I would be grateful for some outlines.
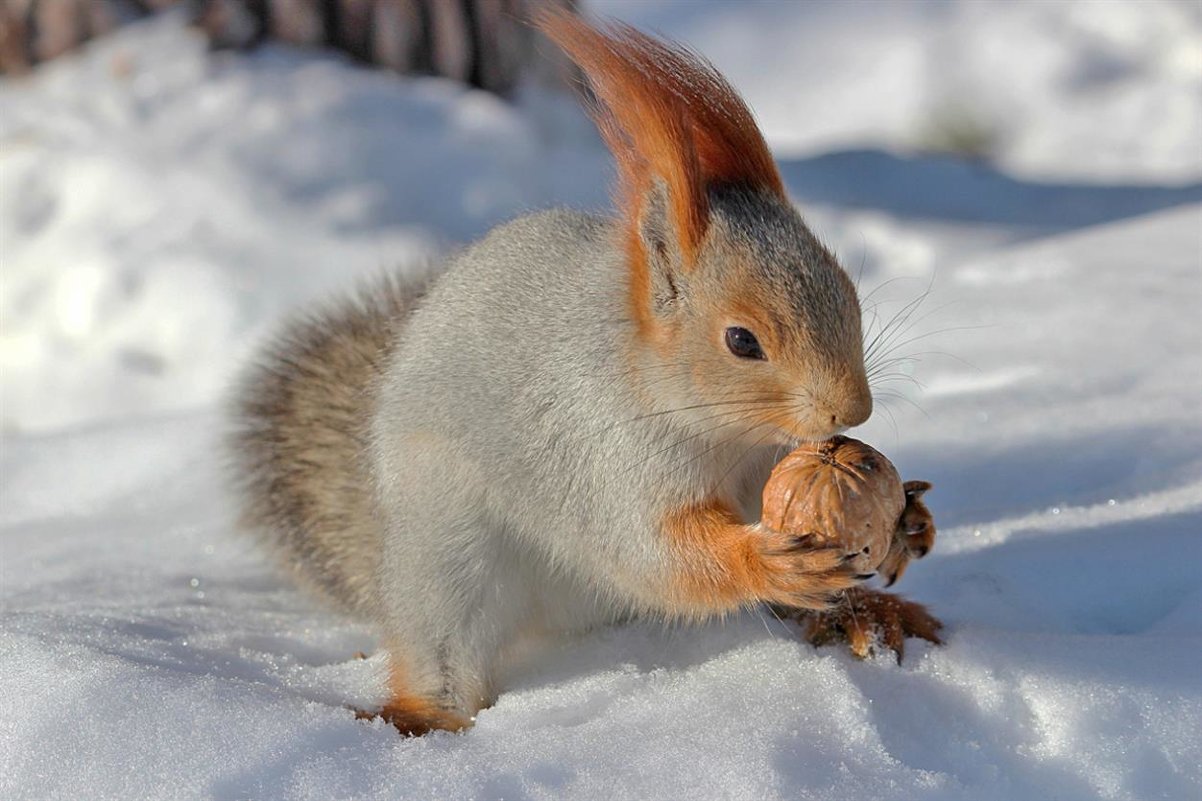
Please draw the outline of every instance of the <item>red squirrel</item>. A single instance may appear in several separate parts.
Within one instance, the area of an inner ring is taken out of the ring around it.
[[[502,224],[426,279],[388,279],[291,324],[243,377],[236,403],[233,449],[246,526],[259,534],[306,585],[378,626],[390,665],[389,698],[377,713],[406,733],[463,729],[496,697],[496,678],[512,643],[530,636],[551,637],[636,618],[700,621],[763,603],[808,612],[812,637],[850,636],[848,610],[864,632],[882,631],[886,646],[914,634],[932,639],[937,622],[919,606],[868,588],[840,549],[813,546],[757,524],[759,495],[774,460],[799,441],[824,439],[868,420],[873,403],[864,363],[859,299],[853,282],[789,203],[776,165],[746,105],[712,65],[685,48],[616,22],[597,27],[566,13],[548,13],[537,24],[584,70],[595,94],[593,114],[618,166],[617,208],[613,217],[552,210]],[[904,520],[929,527],[929,515],[913,497]]]

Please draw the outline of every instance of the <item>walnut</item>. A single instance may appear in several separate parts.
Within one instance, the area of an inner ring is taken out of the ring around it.
[[[889,553],[899,519],[906,505],[906,497],[898,471],[881,453],[863,442],[842,435],[824,442],[804,444],[789,454],[775,467],[763,492],[762,523],[772,529],[805,538],[817,547],[837,547],[858,555],[851,563],[861,573],[875,572]]]

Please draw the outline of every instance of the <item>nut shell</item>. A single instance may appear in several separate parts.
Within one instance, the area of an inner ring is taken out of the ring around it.
[[[804,444],[789,454],[774,468],[763,493],[762,523],[777,531],[811,538],[815,547],[839,547],[850,553],[860,553],[852,563],[858,572],[872,572],[882,563],[889,551],[897,523],[905,507],[905,496],[900,476],[889,460],[871,446],[851,438],[838,436],[824,442]]]

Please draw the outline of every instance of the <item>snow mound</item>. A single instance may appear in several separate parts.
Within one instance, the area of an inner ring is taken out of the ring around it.
[[[593,142],[563,136],[588,126],[567,98],[530,97],[523,112],[490,95],[437,80],[407,81],[354,67],[337,58],[307,56],[281,48],[265,48],[253,58],[210,56],[199,36],[186,32],[170,14],[94,43],[81,55],[52,63],[28,81],[0,83],[0,234],[5,262],[0,281],[0,370],[3,374],[0,427],[37,430],[152,411],[178,411],[211,406],[228,380],[230,368],[283,312],[371,272],[419,264],[451,243],[469,240],[503,220],[556,199],[603,203],[605,163]],[[577,167],[569,185],[555,167],[566,151]]]

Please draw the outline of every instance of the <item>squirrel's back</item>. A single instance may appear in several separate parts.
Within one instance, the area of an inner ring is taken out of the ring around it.
[[[373,513],[372,482],[364,458],[378,378],[408,317],[429,288],[429,279],[385,276],[362,288],[357,294],[290,323],[243,375],[235,399],[231,449],[242,502],[242,524],[268,541],[279,558],[309,586],[349,609],[367,613],[374,602],[373,582],[379,558],[380,532]]]

